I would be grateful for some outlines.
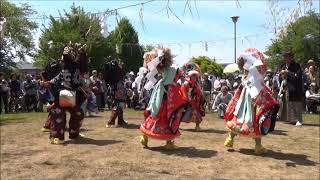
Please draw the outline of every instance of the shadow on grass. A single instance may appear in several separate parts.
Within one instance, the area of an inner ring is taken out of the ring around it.
[[[209,128],[211,129],[202,129],[198,131],[197,131],[194,129],[182,129],[180,130],[192,132],[207,133],[223,134],[225,134],[229,131],[215,129]]]
[[[278,135],[287,136],[287,132],[289,131],[281,130],[277,130],[279,129],[275,130],[269,133],[271,134]]]
[[[100,146],[103,146],[119,143],[123,141],[111,140],[97,140],[85,137],[81,137],[75,140],[70,140],[65,142],[65,144],[88,144]]]
[[[128,124],[124,126],[123,127],[123,128],[128,129],[139,129],[140,127],[140,125],[134,124]]]
[[[289,166],[301,165],[306,166],[314,166],[319,163],[309,160],[307,155],[301,154],[286,153],[278,152],[271,150],[267,150],[267,152],[263,155],[261,156],[280,160],[286,160],[291,162],[286,162],[286,165]],[[239,152],[240,153],[247,155],[255,155],[253,149],[240,149]]]
[[[85,116],[85,120],[86,119],[99,118],[103,116],[97,115],[91,115],[89,116]]]
[[[320,124],[306,123],[302,123],[302,126],[309,126],[320,127]]]
[[[196,158],[209,158],[217,155],[217,151],[211,150],[205,150],[197,149],[193,147],[178,147],[177,149],[173,150],[168,150],[163,147],[149,147],[145,149],[148,149],[152,151],[156,151],[162,153],[162,154],[179,156],[183,157]]]

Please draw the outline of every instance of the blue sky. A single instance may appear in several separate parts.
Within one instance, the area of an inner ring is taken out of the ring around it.
[[[141,6],[126,8],[118,11],[120,16],[129,18],[139,35],[139,40],[141,44],[150,44],[154,45],[159,44],[165,47],[171,48],[173,53],[177,55],[175,62],[180,65],[186,62],[192,56],[204,55],[216,58],[219,63],[228,63],[233,62],[234,56],[234,42],[233,38],[234,34],[234,25],[230,17],[236,15],[240,17],[237,23],[237,54],[240,54],[245,48],[254,47],[264,51],[266,47],[275,37],[271,30],[264,27],[270,20],[270,13],[268,13],[268,6],[267,1],[249,1],[239,0],[241,7],[238,7],[235,0],[221,1],[214,1],[190,0],[193,16],[187,9],[184,14],[184,7],[187,0],[170,0],[170,7],[183,22],[183,24],[171,14],[168,19],[167,10],[159,11],[167,6],[167,1],[156,1],[144,5],[143,9],[144,29],[140,20],[139,13]],[[63,9],[68,10],[74,1],[77,6],[83,7],[86,11],[94,13],[142,2],[147,1],[109,1],[105,0],[101,1],[96,0],[68,1],[58,0],[54,1],[41,0],[37,1],[10,1],[17,4],[28,2],[38,13],[36,16],[48,15],[59,16],[58,10],[63,13]],[[280,8],[285,8],[289,11],[281,16],[285,21],[293,9],[297,7],[298,0],[289,0],[279,2]],[[108,26],[110,31],[114,29],[116,22],[114,16],[107,19]],[[48,19],[44,20],[36,20],[40,27],[44,25],[48,27]],[[313,1],[313,7],[319,12],[319,1]],[[34,36],[36,42],[41,35],[41,31],[39,29]],[[206,51],[204,47],[206,41],[209,49]],[[196,2],[198,14],[195,7]]]

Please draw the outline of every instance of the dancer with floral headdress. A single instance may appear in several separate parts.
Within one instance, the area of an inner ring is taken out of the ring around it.
[[[225,119],[227,123],[227,128],[231,131],[223,144],[227,147],[233,147],[234,137],[238,134],[249,137],[253,137],[255,140],[255,154],[262,154],[266,152],[266,149],[262,146],[261,141],[262,136],[274,130],[276,117],[279,107],[278,102],[273,98],[271,90],[267,88],[263,81],[266,70],[266,61],[263,54],[255,48],[248,48],[238,59],[238,63],[239,67],[244,73],[241,84],[236,91],[234,96],[229,103],[225,113]]]
[[[185,81],[182,85],[181,88],[182,96],[184,100],[188,102],[188,105],[182,119],[182,122],[187,122],[185,123],[194,122],[196,125],[195,130],[198,131],[200,130],[200,124],[202,121],[202,117],[205,116],[205,110],[204,106],[205,102],[205,98],[201,90],[201,88],[199,84],[199,77],[200,69],[198,65],[193,63],[189,63],[184,65],[182,69],[184,70],[186,76]]]
[[[182,115],[184,111],[184,106],[188,103],[182,98],[181,94],[182,94],[180,86],[177,82],[182,74],[178,68],[172,66],[172,57],[170,49],[154,49],[144,55],[144,66],[148,68],[149,72],[146,76],[149,80],[144,87],[147,91],[153,88],[153,91],[147,108],[144,113],[145,116],[143,124],[140,127],[140,129],[143,134],[140,139],[141,144],[145,147],[149,146],[148,145],[148,141],[149,137],[155,139],[161,140],[165,140],[166,142],[165,148],[169,150],[177,148],[173,140],[180,135],[179,128]],[[155,77],[157,73],[161,73],[162,77],[158,82]]]

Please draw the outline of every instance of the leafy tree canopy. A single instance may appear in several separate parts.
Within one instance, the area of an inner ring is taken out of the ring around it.
[[[111,32],[110,37],[111,41],[116,47],[118,56],[122,62],[123,63],[123,67],[125,71],[130,71],[132,70],[136,72],[138,71],[139,67],[141,67],[143,63],[143,47],[139,45],[138,33],[136,32],[134,28],[130,22],[127,18],[122,18],[118,23],[118,24],[115,30]]]
[[[296,62],[304,64],[310,59],[312,59],[316,62],[319,67],[320,65],[320,14],[310,11],[307,16],[300,17],[297,21],[290,24],[284,29],[282,31],[282,36],[278,39],[273,41],[271,45],[267,47],[266,53],[270,58],[270,68],[274,68],[278,66],[282,62],[282,58],[280,54],[285,51],[290,51],[294,54],[294,58]]]
[[[195,63],[199,65],[203,73],[205,72],[214,73],[218,75],[222,75],[223,71],[223,67],[220,64],[216,63],[214,59],[210,59],[209,57],[205,56],[200,56],[196,57],[192,57],[189,62]]]
[[[6,18],[6,22],[3,28],[3,32],[1,32],[0,44],[1,48],[0,53],[0,71],[5,71],[6,73],[9,69],[9,67],[15,67],[16,64],[14,60],[25,60],[27,55],[33,57],[35,51],[32,36],[33,30],[37,29],[37,24],[29,20],[27,17],[36,13],[28,4],[23,4],[19,7],[12,3],[11,3],[6,0],[1,0],[0,5],[0,17]]]
[[[81,8],[73,5],[70,12],[65,12],[64,16],[57,20],[54,17],[50,16],[50,20],[49,27],[42,30],[42,34],[39,41],[39,46],[40,50],[38,52],[37,59],[36,63],[43,67],[53,60],[59,59],[62,53],[64,45],[69,42],[87,44],[87,52],[90,59],[90,68],[100,70],[106,58],[110,56],[114,56],[114,51],[110,42],[110,38],[105,38],[100,34],[101,28],[99,22],[99,18],[94,15],[87,13]]]

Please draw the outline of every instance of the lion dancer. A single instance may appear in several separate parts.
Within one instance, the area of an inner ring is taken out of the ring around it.
[[[41,84],[47,87],[56,87],[58,92],[54,93],[55,101],[50,109],[48,118],[50,119],[50,136],[49,136],[51,144],[60,144],[64,142],[64,134],[66,126],[66,111],[70,111],[69,130],[69,139],[76,139],[79,135],[80,128],[82,124],[84,117],[84,113],[81,107],[82,103],[86,100],[85,94],[81,87],[82,83],[80,80],[83,73],[87,66],[86,65],[87,59],[84,51],[83,46],[76,50],[77,46],[72,46],[70,43],[64,50],[62,57],[61,63],[61,70],[58,75],[49,81],[42,82]]]
[[[205,116],[205,108],[204,110],[205,99],[202,93],[201,88],[198,82],[199,82],[199,76],[200,68],[195,64],[186,64],[184,67],[185,71],[187,71],[187,77],[185,81],[181,87],[182,95],[183,99],[188,102],[188,105],[185,113],[182,119],[182,122],[187,122],[185,123],[194,122],[196,125],[195,130],[198,131],[200,130],[200,124],[202,121],[202,117]]]
[[[118,62],[114,60],[109,63],[105,64],[104,71],[104,75],[106,83],[108,83],[111,87],[112,109],[111,115],[106,125],[107,128],[115,127],[119,125],[124,126],[128,124],[128,122],[124,120],[123,115],[123,110],[129,97],[133,94],[131,90],[125,88],[124,81],[124,73]],[[118,118],[118,123],[116,123],[116,118]]]
[[[112,104],[112,110],[110,118],[106,126],[108,128],[119,125],[119,126],[123,126],[128,125],[128,122],[124,120],[123,115],[123,110],[125,107],[128,97],[132,96],[132,93],[125,88],[124,83],[123,81],[120,81],[116,84],[111,86],[112,96],[113,101]],[[118,118],[118,122],[116,125],[115,121],[117,117]]]
[[[242,80],[242,83],[236,91],[234,96],[228,105],[225,114],[225,119],[227,123],[227,128],[231,131],[225,141],[224,145],[231,148],[233,147],[234,137],[239,134],[245,136],[254,138],[255,142],[255,154],[262,154],[266,152],[266,150],[262,145],[261,140],[262,136],[274,130],[276,117],[279,107],[278,103],[272,96],[271,90],[264,84],[263,79],[266,69],[266,62],[263,54],[256,49],[252,48],[249,48],[239,57],[238,62],[239,67],[244,73]]]
[[[165,148],[169,150],[177,148],[173,140],[180,135],[179,129],[180,123],[184,109],[184,106],[188,103],[182,99],[180,86],[177,82],[182,75],[181,71],[177,68],[172,66],[172,57],[170,49],[155,49],[144,55],[144,65],[148,67],[149,72],[147,76],[149,82],[143,87],[147,90],[154,88],[147,108],[144,113],[144,123],[140,126],[140,130],[143,134],[140,139],[141,144],[145,147],[148,147],[148,139],[151,138],[159,140],[165,140],[166,142]],[[162,73],[162,78],[157,82],[154,76],[159,73]]]

